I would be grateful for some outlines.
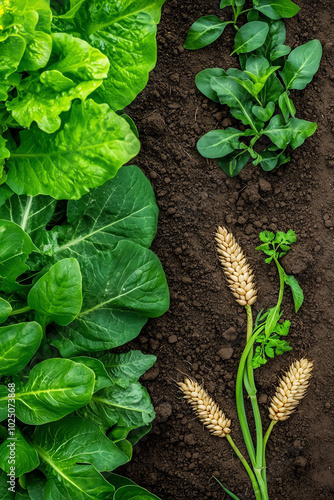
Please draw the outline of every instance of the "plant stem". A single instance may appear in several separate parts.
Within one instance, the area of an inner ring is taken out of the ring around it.
[[[280,307],[283,299],[284,289],[285,281],[284,283],[284,278],[285,272],[281,265],[280,264],[277,259],[274,258],[275,263],[277,267],[279,274],[280,284],[280,288],[278,301],[277,305],[278,311]]]
[[[262,498],[258,483],[253,472],[250,467],[248,463],[238,448],[235,444],[230,434],[226,434],[226,438],[236,454],[243,465],[245,469],[251,480],[256,499],[258,500],[262,500]]]
[[[267,430],[263,440],[263,463],[262,476],[265,482],[266,482],[266,454],[265,456],[266,450],[266,445],[271,433],[274,426],[277,422],[278,421],[272,420]]]
[[[8,315],[10,316],[19,315],[17,314],[22,314],[31,310],[32,309],[28,306],[22,308],[20,309],[14,310]]]

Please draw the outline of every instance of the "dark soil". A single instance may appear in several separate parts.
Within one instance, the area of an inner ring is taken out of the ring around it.
[[[166,0],[158,37],[158,65],[151,75],[148,86],[128,111],[139,127],[142,149],[137,161],[154,186],[160,211],[159,229],[153,248],[162,261],[170,285],[171,309],[161,318],[150,321],[132,347],[158,355],[157,364],[143,378],[155,405],[157,416],[152,432],[135,448],[133,461],[121,471],[165,500],[225,499],[224,493],[212,478],[213,474],[243,500],[254,498],[249,480],[225,439],[211,437],[183,401],[174,381],[182,379],[182,372],[195,377],[214,397],[233,422],[233,438],[241,444],[234,399],[235,382],[238,363],[245,339],[245,314],[227,288],[216,254],[213,236],[218,223],[233,232],[246,252],[255,270],[259,293],[255,310],[272,306],[277,299],[278,281],[274,266],[264,265],[264,256],[255,250],[260,230],[296,230],[298,242],[284,263],[287,271],[295,274],[304,290],[305,302],[299,313],[295,315],[289,291],[284,302],[284,317],[292,320],[290,339],[294,351],[274,359],[255,374],[265,426],[269,423],[267,407],[279,376],[293,360],[304,356],[315,361],[314,376],[308,394],[292,418],[275,427],[268,448],[268,479],[271,500],[318,500],[334,498],[333,463],[333,374],[334,346],[333,342],[334,214],[333,206],[334,130],[333,99],[334,95],[333,26],[334,7],[332,0],[296,0],[302,9],[294,19],[286,20],[287,43],[294,47],[315,38],[321,40],[324,50],[320,71],[304,91],[292,91],[298,117],[318,122],[318,132],[293,153],[290,163],[271,173],[263,172],[259,167],[247,166],[238,178],[228,179],[214,160],[206,161],[196,151],[195,144],[202,135],[210,130],[231,125],[231,117],[226,107],[210,102],[195,89],[194,79],[197,72],[208,67],[237,67],[237,57],[230,57],[234,33],[230,26],[219,41],[200,51],[187,51],[182,48],[189,26],[201,15],[216,14],[226,19],[228,11],[219,11],[217,0]]]

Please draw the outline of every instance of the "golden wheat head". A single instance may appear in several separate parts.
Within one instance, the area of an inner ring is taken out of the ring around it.
[[[269,415],[272,420],[279,421],[286,421],[296,408],[301,399],[304,397],[309,384],[309,380],[312,376],[313,362],[309,361],[306,359],[302,359],[293,363],[286,374],[281,378],[274,397],[272,398],[271,405],[269,409]]]
[[[230,233],[223,227],[218,227],[215,237],[219,259],[223,267],[228,283],[233,295],[239,304],[243,306],[254,304],[257,298],[257,291],[254,284],[254,274],[242,250],[232,233]]]
[[[204,389],[195,381],[188,378],[185,378],[184,382],[179,382],[178,385],[183,393],[184,397],[191,406],[198,417],[209,431],[214,435],[218,437],[224,437],[231,432],[230,426],[231,424],[231,420],[227,419],[222,411],[216,403],[212,400]]]

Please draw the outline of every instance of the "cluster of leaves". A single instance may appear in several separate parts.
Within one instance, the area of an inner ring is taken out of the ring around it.
[[[304,300],[303,292],[298,282],[295,277],[291,275],[287,275],[279,261],[290,249],[292,244],[297,241],[296,233],[292,230],[290,230],[286,233],[280,231],[275,234],[268,231],[262,232],[259,236],[262,244],[256,249],[263,252],[268,256],[264,261],[269,265],[273,260],[277,267],[280,279],[280,291],[278,301],[275,307],[268,309],[266,312],[260,311],[256,319],[254,330],[258,335],[256,342],[260,344],[256,347],[253,359],[253,367],[257,368],[261,365],[266,363],[268,358],[272,358],[292,349],[285,337],[289,334],[290,321],[281,322],[283,313],[280,309],[284,291],[284,284],[287,284],[291,290],[296,311],[297,313]]]
[[[8,197],[0,208],[0,230],[3,236],[0,243],[0,264],[1,286],[0,317],[1,321],[0,372],[4,384],[0,387],[0,421],[8,417],[8,389],[6,385],[10,380],[16,383],[16,473],[25,492],[15,498],[35,498],[33,486],[39,476],[32,472],[37,466],[45,477],[39,479],[39,488],[45,492],[45,498],[52,498],[57,490],[58,498],[110,498],[115,489],[99,472],[112,470],[130,460],[132,446],[148,429],[154,413],[148,394],[137,380],[156,361],[154,356],[144,355],[137,351],[119,355],[98,352],[120,346],[137,336],[148,318],[163,314],[169,307],[168,288],[162,266],[154,253],[148,249],[156,232],[158,210],[150,183],[137,166],[124,166],[113,179],[78,200],[67,203],[66,219],[59,225],[56,201],[49,197],[17,195],[6,190]],[[0,467],[8,473],[8,452],[5,429],[0,435],[4,441],[0,448]],[[7,487],[6,478],[3,474],[1,481]]]
[[[289,92],[294,89],[302,90],[312,79],[319,67],[323,48],[318,40],[313,40],[292,50],[285,42],[286,34],[285,26],[281,18],[294,16],[300,9],[290,0],[277,1],[272,0],[253,0],[253,8],[243,12],[244,0],[223,0],[220,7],[232,6],[235,16],[234,21],[222,22],[217,16],[205,16],[194,23],[190,29],[184,46],[189,49],[198,49],[211,43],[219,37],[227,24],[234,24],[237,30],[232,54],[238,54],[241,69],[230,68],[226,71],[220,68],[207,68],[196,75],[196,85],[204,95],[214,101],[228,106],[233,117],[241,121],[243,130],[232,127],[210,131],[199,140],[197,146],[199,152],[206,158],[218,158],[218,164],[229,177],[237,176],[251,158],[253,165],[260,165],[264,171],[270,171],[289,161],[288,147],[295,149],[316,131],[317,124],[296,117],[296,111]],[[246,12],[248,22],[239,29],[235,25],[237,16]]]
[[[140,146],[134,125],[122,111],[146,85],[149,71],[154,67],[156,59],[156,27],[164,0],[154,2],[135,0],[124,3],[116,3],[112,0],[67,0],[63,2],[53,2],[55,8],[53,17],[48,0],[5,0],[0,7],[0,162],[2,167],[1,180],[18,194],[36,195],[43,194],[59,199],[78,199],[90,189],[101,185],[114,176],[119,168],[138,153]]]
[[[136,351],[119,354],[102,352],[122,345],[137,336],[148,318],[162,315],[169,307],[168,287],[160,261],[149,248],[156,233],[158,210],[151,185],[137,166],[121,166],[137,154],[140,145],[135,125],[122,111],[143,88],[156,60],[156,27],[164,0],[129,0],[125,3],[111,0],[75,0],[53,1],[43,0],[4,0],[0,7],[0,155],[1,168],[0,205],[0,338],[0,422],[9,419],[0,428],[0,498],[17,500],[58,499],[128,500],[136,498],[159,499],[129,480],[111,472],[131,459],[133,445],[149,430],[155,413],[148,394],[137,379],[155,363],[155,357]],[[9,489],[8,474],[13,472],[8,442],[15,442],[15,477],[19,478],[15,493]],[[9,406],[8,392],[15,384],[15,405]],[[14,406],[16,421],[13,429]]]

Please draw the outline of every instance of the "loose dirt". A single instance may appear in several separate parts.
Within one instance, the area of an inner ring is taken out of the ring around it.
[[[333,205],[334,131],[333,99],[334,95],[333,26],[334,7],[331,0],[296,0],[302,9],[294,19],[286,20],[287,42],[293,48],[314,38],[321,40],[324,51],[320,71],[304,91],[292,91],[298,117],[318,122],[318,132],[293,153],[290,162],[271,174],[249,164],[238,178],[228,179],[215,161],[203,159],[196,151],[196,142],[205,133],[212,129],[236,125],[227,108],[209,101],[195,89],[194,79],[197,72],[208,67],[238,67],[237,58],[228,54],[232,51],[234,32],[229,26],[222,37],[209,47],[196,51],[185,51],[183,45],[189,27],[201,15],[215,14],[227,20],[228,10],[219,11],[219,0],[166,0],[158,35],[158,63],[145,90],[127,111],[137,123],[143,148],[136,161],[152,182],[160,210],[159,229],[153,247],[163,263],[171,291],[171,309],[163,317],[149,322],[131,347],[157,355],[157,364],[142,378],[155,404],[157,416],[152,432],[135,448],[133,461],[121,471],[164,500],[225,499],[224,493],[212,478],[213,474],[243,500],[254,498],[249,481],[226,441],[215,438],[208,434],[183,401],[175,383],[185,373],[196,378],[217,401],[233,422],[233,438],[241,444],[234,399],[235,382],[238,363],[245,339],[246,320],[243,308],[237,305],[227,287],[216,254],[213,235],[218,224],[224,225],[234,233],[253,265],[259,289],[256,311],[273,305],[277,297],[278,281],[274,266],[264,265],[264,256],[255,250],[260,230],[296,230],[298,242],[283,263],[287,271],[295,274],[304,290],[305,302],[299,313],[295,315],[289,291],[284,302],[284,317],[292,320],[290,340],[294,350],[276,359],[255,373],[264,425],[269,423],[267,407],[279,376],[293,360],[304,356],[315,361],[314,377],[307,396],[294,416],[274,429],[268,448],[268,479],[271,500],[320,500],[333,498],[333,422],[334,400],[333,394],[334,356],[333,329],[333,259],[334,209]]]

